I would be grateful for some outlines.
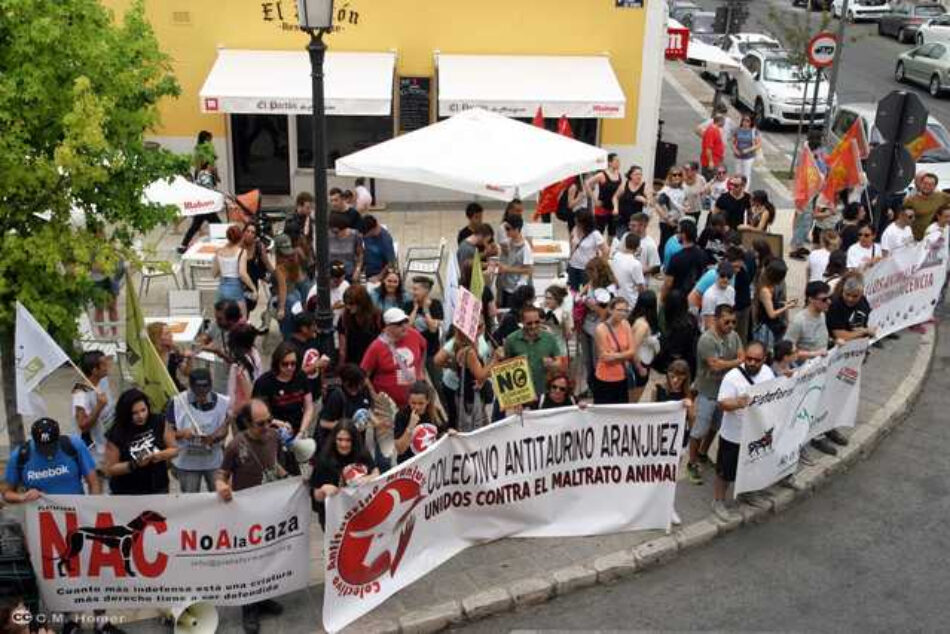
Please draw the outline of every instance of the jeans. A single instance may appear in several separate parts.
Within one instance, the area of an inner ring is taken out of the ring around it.
[[[572,267],[568,267],[567,274],[568,272],[568,285],[572,290],[577,291],[587,282],[587,275],[585,270]]]
[[[791,241],[791,247],[796,248],[803,247],[808,238],[809,233],[813,222],[813,214],[810,208],[796,213],[793,226],[793,235]]]
[[[747,180],[747,190],[751,191],[752,186],[752,182],[751,180],[754,160],[753,156],[748,158],[736,158],[735,163],[735,173],[740,174],[745,176]]]
[[[214,478],[215,470],[191,471],[176,469],[176,473],[182,493],[199,493],[201,490],[201,482],[204,481],[209,492],[215,492]]]

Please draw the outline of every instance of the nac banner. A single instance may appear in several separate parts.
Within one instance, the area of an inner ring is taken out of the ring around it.
[[[876,338],[879,339],[895,332],[931,319],[947,274],[948,252],[945,243],[937,240],[924,240],[895,250],[893,254],[871,267],[865,274],[865,294],[871,308],[869,326],[877,328]]]
[[[101,609],[180,608],[201,600],[218,605],[243,605],[305,588],[309,579],[309,526],[311,511],[307,489],[300,479],[289,479],[237,492],[230,503],[222,502],[215,493],[135,496],[45,496],[27,508],[26,528],[31,560],[46,609],[65,612]]]
[[[480,543],[508,537],[557,537],[591,535],[643,529],[665,529],[670,526],[686,413],[680,402],[640,405],[573,407],[525,413],[470,433],[445,436],[424,453],[358,488],[348,488],[327,501],[323,626],[330,632],[338,631],[463,550]]]
[[[813,359],[790,377],[782,377],[750,387],[748,394],[751,399],[750,405],[742,412],[742,436],[735,487],[735,494],[763,489],[794,473],[797,468],[801,447],[809,440],[838,427],[854,427],[860,395],[861,370],[869,342],[866,338],[852,341],[833,349],[827,356]]]

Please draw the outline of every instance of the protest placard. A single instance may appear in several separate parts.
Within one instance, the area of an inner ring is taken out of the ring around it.
[[[492,367],[491,374],[495,396],[502,410],[535,401],[537,397],[532,379],[530,365],[525,357],[519,356],[497,364]]]

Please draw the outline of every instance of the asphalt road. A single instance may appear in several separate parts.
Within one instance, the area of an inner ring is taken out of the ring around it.
[[[928,94],[926,88],[910,84],[900,84],[894,78],[897,57],[902,52],[913,48],[912,44],[900,44],[894,38],[877,36],[877,25],[871,21],[845,25],[845,45],[842,55],[842,69],[839,73],[838,86],[839,103],[864,102],[876,102],[893,90],[904,89],[917,93],[934,116],[946,125],[950,125],[950,95],[935,99]],[[747,4],[750,16],[743,30],[747,32],[768,32],[780,40],[781,33],[770,15],[771,11],[781,18],[792,19],[797,16],[804,21],[805,9],[801,7],[792,7],[792,0],[750,0]],[[719,0],[693,0],[698,4],[711,11],[721,4]],[[820,23],[820,13],[814,12],[811,16],[813,29]],[[839,21],[832,19],[828,28],[837,33]],[[794,128],[789,128],[778,135],[794,136]]]
[[[950,435],[946,412],[950,409],[950,327],[945,316],[937,353],[925,389],[910,418],[878,447],[872,457],[839,477],[810,498],[763,525],[745,528],[661,567],[612,586],[596,586],[533,608],[475,623],[462,629],[474,633],[544,630],[716,630],[777,631],[946,631],[950,608],[945,598],[950,579],[944,556],[950,547],[950,462],[945,458]]]

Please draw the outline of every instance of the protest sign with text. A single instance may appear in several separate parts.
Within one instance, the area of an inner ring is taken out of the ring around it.
[[[46,496],[26,509],[26,531],[32,562],[44,604],[48,610],[67,612],[100,609],[179,608],[201,600],[218,605],[243,605],[305,588],[309,579],[309,526],[311,514],[308,489],[300,479],[290,479],[236,492],[231,502],[223,503],[215,493],[133,496]]]
[[[467,289],[460,286],[457,290],[457,297],[451,324],[454,326],[471,341],[475,341],[476,339],[481,316],[481,302],[474,294]]]
[[[947,251],[944,245],[925,240],[897,249],[887,257],[870,268],[865,274],[865,294],[871,308],[869,326],[877,328],[876,339],[931,319],[947,274]]]
[[[528,412],[467,434],[445,436],[424,453],[357,489],[347,489],[327,501],[323,624],[330,632],[336,632],[463,550],[480,543],[507,537],[556,537],[590,535],[642,529],[665,529],[670,527],[686,409],[676,402],[640,405],[573,407]]]
[[[516,406],[535,401],[537,397],[532,379],[530,366],[526,357],[519,356],[494,365],[491,371],[494,393],[502,410],[508,409]]]
[[[832,350],[827,356],[813,359],[790,377],[782,377],[750,387],[748,393],[752,403],[742,411],[742,434],[734,494],[763,489],[796,471],[802,444],[837,427],[854,427],[860,394],[861,370],[869,341],[865,338],[849,342]]]

